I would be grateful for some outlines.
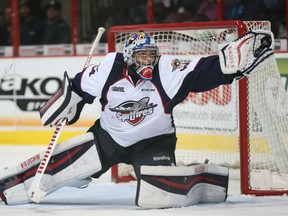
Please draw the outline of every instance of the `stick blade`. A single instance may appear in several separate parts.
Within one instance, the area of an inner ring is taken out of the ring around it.
[[[34,182],[31,186],[28,191],[28,196],[31,201],[36,203],[40,203],[45,196],[46,196],[47,192],[42,191],[39,186],[40,185],[40,181],[39,183]],[[40,178],[39,181],[41,180]]]

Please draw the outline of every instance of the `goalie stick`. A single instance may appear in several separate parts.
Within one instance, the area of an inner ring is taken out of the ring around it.
[[[84,67],[85,69],[89,64],[90,62],[94,51],[96,47],[99,43],[100,40],[102,36],[105,31],[105,28],[101,27],[99,28],[98,29],[98,34],[97,34],[95,39],[93,43],[89,53],[86,60]]]
[[[49,161],[57,144],[58,139],[60,136],[62,130],[66,122],[66,119],[62,119],[62,120],[57,126],[54,132],[50,142],[36,172],[30,187],[28,191],[28,196],[30,200],[36,203],[38,203],[44,198],[47,193],[47,192],[41,190],[40,187],[40,183],[46,169]],[[98,44],[102,36],[106,29],[102,27],[98,27],[98,32],[93,43],[84,65],[84,69],[88,66],[90,62],[93,55],[93,53]]]

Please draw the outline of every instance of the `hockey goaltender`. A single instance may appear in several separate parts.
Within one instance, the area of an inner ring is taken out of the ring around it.
[[[219,45],[219,54],[184,61],[173,56],[159,54],[159,50],[152,36],[143,31],[139,31],[130,35],[125,43],[123,53],[108,53],[99,65],[88,65],[70,81],[66,72],[62,86],[56,93],[40,110],[42,124],[56,126],[64,122],[68,125],[75,123],[79,118],[81,111],[85,104],[91,104],[97,96],[102,106],[101,116],[86,133],[58,144],[52,152],[51,157],[43,175],[39,179],[37,187],[33,184],[40,163],[47,152],[40,153],[15,167],[5,169],[0,174],[0,199],[8,205],[22,204],[32,202],[39,202],[47,195],[64,186],[81,187],[88,184],[92,178],[98,178],[112,166],[119,163],[131,164],[135,171],[137,182],[136,205],[146,208],[164,208],[188,206],[203,202],[208,203],[222,202],[226,200],[228,187],[228,168],[208,163],[177,166],[174,153],[177,139],[173,122],[173,108],[187,97],[190,92],[201,92],[209,90],[224,84],[229,84],[236,80],[253,73],[253,69],[266,59],[273,54],[273,35],[257,31],[249,32],[234,41]],[[263,43],[257,47],[253,47],[257,36],[261,36]],[[31,192],[32,186],[39,189]]]

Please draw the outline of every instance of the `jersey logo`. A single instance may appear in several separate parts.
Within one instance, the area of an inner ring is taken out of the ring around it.
[[[98,68],[100,64],[95,66],[94,66],[89,73],[89,78],[90,76],[95,74],[95,70],[96,71],[98,72]]]
[[[149,99],[148,97],[144,97],[138,101],[132,101],[132,100],[124,102],[114,108],[110,108],[111,111],[116,112],[116,115],[117,119],[123,122],[127,121],[131,125],[135,126],[144,120],[144,119],[147,115],[151,115],[154,111],[154,107],[158,106],[157,105],[152,103],[149,104]]]
[[[178,69],[180,69],[180,71],[181,71],[185,70],[190,62],[189,60],[184,60],[174,59],[171,61],[172,71],[173,72]]]
[[[178,59],[174,59],[171,61],[172,71],[172,72],[179,68],[180,68],[181,64],[181,61]]]

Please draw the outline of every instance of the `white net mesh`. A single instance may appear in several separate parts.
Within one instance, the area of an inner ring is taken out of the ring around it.
[[[190,93],[186,100],[177,106],[173,112],[175,123],[177,130],[178,141],[176,153],[178,164],[187,164],[197,162],[203,162],[208,158],[210,162],[236,168],[240,168],[239,137],[239,104],[242,103],[239,99],[239,86],[237,81],[231,85],[227,85],[202,93]],[[264,170],[282,176],[288,173],[288,159],[287,155],[288,147],[288,101],[287,94],[283,86],[274,57],[263,65],[255,75],[249,77],[248,82],[248,115],[247,123],[248,151],[247,160],[250,174],[257,170]],[[165,54],[174,55],[182,59],[189,59],[200,56],[214,55],[218,53],[218,44],[231,41],[238,37],[238,27],[229,25],[230,27],[217,26],[213,27],[193,27],[179,30],[150,28],[146,29],[144,25],[142,29],[153,36],[160,50],[160,54]],[[133,30],[124,31],[120,33],[115,33],[115,50],[121,52],[125,41],[127,37]],[[270,23],[267,21],[257,21],[255,22],[244,22],[248,30],[254,30],[259,29],[266,30],[270,30]],[[256,181],[264,176],[253,178],[251,189],[259,188]],[[286,183],[281,185],[282,189],[288,186]]]

